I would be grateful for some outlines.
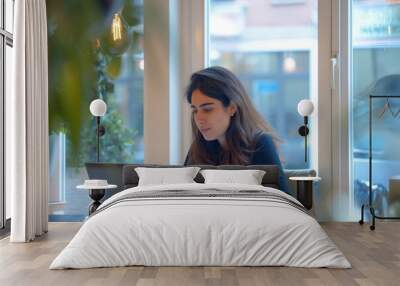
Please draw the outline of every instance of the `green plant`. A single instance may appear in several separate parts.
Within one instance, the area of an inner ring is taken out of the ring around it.
[[[118,109],[118,103],[115,97],[113,80],[118,77],[121,65],[121,58],[117,56],[112,57],[100,48],[99,42],[110,29],[110,23],[105,21],[116,11],[121,11],[125,13],[134,11],[134,1],[130,0],[122,1],[113,6],[109,1],[89,0],[70,0],[66,1],[52,0],[46,0],[48,24],[49,91],[49,127],[51,135],[62,132],[67,134],[67,164],[78,167],[82,166],[87,161],[95,161],[97,144],[95,121],[89,111],[89,103],[96,98],[101,98],[106,101],[108,108],[106,115],[101,120],[106,129],[106,133],[101,139],[101,161],[115,162],[130,161],[134,160],[134,136],[138,132],[127,128],[122,116]],[[128,21],[136,23],[135,15]],[[126,30],[130,32],[130,26]]]
[[[106,69],[109,63],[112,59],[108,57],[99,49],[96,50],[97,60],[95,66],[97,77],[96,85],[98,97],[103,99],[107,104],[107,112],[105,116],[101,118],[101,124],[105,126],[106,134],[100,138],[100,161],[105,162],[125,162],[134,160],[134,138],[136,131],[125,127],[124,121],[119,110],[113,91],[113,84],[106,74]],[[82,166],[85,162],[92,161],[96,161],[97,147],[96,125],[95,118],[90,118],[85,124],[81,131],[79,149],[77,155],[70,154],[68,157],[71,165]]]
[[[48,56],[49,78],[49,128],[51,133],[63,132],[68,134],[68,137],[74,150],[78,149],[80,128],[83,122],[88,120],[89,116],[86,111],[89,100],[93,95],[93,86],[87,83],[95,83],[96,73],[93,64],[96,58],[92,43],[96,33],[91,33],[96,25],[101,22],[102,16],[100,7],[95,0],[80,1],[76,0],[65,1],[49,0],[46,2],[48,25]]]

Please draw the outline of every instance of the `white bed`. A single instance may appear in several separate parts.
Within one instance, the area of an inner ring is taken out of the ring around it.
[[[232,184],[203,184],[194,183],[135,187],[116,194],[101,205],[98,212],[87,220],[72,240],[50,265],[50,269],[108,267],[134,265],[157,266],[245,266],[279,266],[349,268],[350,264],[341,252],[330,239],[315,219],[298,208],[285,201],[299,204],[294,198],[276,189],[260,186]],[[208,192],[211,188],[220,191],[264,191],[276,199],[266,200],[262,198],[243,197],[196,197],[184,196],[180,197],[144,198],[129,200],[120,199],[148,191],[165,191],[172,190]]]

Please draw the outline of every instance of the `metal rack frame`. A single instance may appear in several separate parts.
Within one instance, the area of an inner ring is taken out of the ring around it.
[[[359,222],[361,226],[364,222],[364,209],[367,208],[369,209],[372,219],[370,227],[371,230],[375,230],[375,225],[376,219],[398,220],[400,217],[389,217],[379,216],[375,214],[375,209],[373,205],[372,196],[372,140],[373,136],[372,123],[372,103],[373,99],[380,98],[378,99],[399,98],[400,100],[400,95],[369,95],[369,187],[368,204],[363,204],[361,208],[361,218]]]

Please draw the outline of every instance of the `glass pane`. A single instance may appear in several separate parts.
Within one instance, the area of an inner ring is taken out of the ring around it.
[[[394,1],[369,1],[353,0],[351,13],[353,30],[352,31],[352,68],[353,86],[351,92],[352,112],[351,116],[352,136],[352,187],[351,197],[354,214],[359,218],[361,205],[368,202],[369,167],[369,96],[373,91],[376,82],[386,76],[394,74],[400,74],[400,67],[397,63],[400,57],[400,5]],[[373,203],[378,215],[389,216],[400,216],[400,154],[398,150],[400,126],[399,122],[400,98],[393,98],[389,100],[391,109],[382,114],[388,101],[378,98],[372,101],[372,173]],[[390,86],[394,82],[389,82]]]
[[[3,8],[1,4],[0,7],[0,29],[3,29],[2,22],[3,24]],[[0,3],[2,3],[1,0]]]
[[[317,28],[317,0],[289,1],[282,3],[278,1],[226,1],[210,0],[210,42],[209,61],[210,65],[221,65],[233,71],[241,80],[259,111],[272,126],[283,141],[281,152],[285,168],[310,168],[310,160],[306,163],[304,159],[304,138],[299,135],[297,130],[303,123],[303,119],[297,112],[297,103],[302,99],[309,98],[316,99],[317,81],[317,49],[318,45]]]
[[[114,4],[102,1],[72,1],[68,6],[57,0],[46,1],[49,30],[49,77],[50,155],[50,220],[77,220],[89,214],[87,207],[90,202],[87,191],[77,190],[76,186],[82,184],[88,177],[84,163],[97,161],[97,143],[96,120],[89,111],[89,106],[92,100],[100,98],[106,102],[107,110],[100,122],[105,128],[105,134],[99,138],[99,161],[125,163],[143,162],[144,157],[143,142],[143,70],[144,66],[143,37],[143,12],[142,1],[127,0]]]
[[[3,91],[3,84],[4,84],[2,70],[0,72],[0,165],[0,221],[0,229],[4,227],[5,218],[4,217],[5,198],[4,177],[4,172],[3,168],[4,164],[4,154],[3,150],[4,146],[4,140],[5,136],[4,131],[4,115],[5,109],[3,105],[5,101]],[[4,40],[4,36],[0,34],[0,51],[3,51]],[[4,66],[3,61],[2,53],[0,53],[0,61]]]
[[[5,65],[6,63],[5,70],[5,94],[6,98],[10,98],[12,94],[12,87],[13,89],[12,82],[13,62],[13,58],[12,54],[13,50],[10,46],[6,45],[5,52]],[[10,218],[11,216],[11,192],[10,188],[6,188],[6,195],[5,193],[6,199],[5,209],[6,211],[6,219]]]
[[[5,28],[8,32],[13,33],[13,29],[14,11],[14,0],[5,0]]]

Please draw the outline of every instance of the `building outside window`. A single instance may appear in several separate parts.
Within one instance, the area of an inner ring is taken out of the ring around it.
[[[302,1],[263,1],[224,1],[210,0],[209,23],[210,30],[209,41],[209,65],[222,65],[231,70],[240,78],[258,110],[271,125],[282,140],[281,149],[281,154],[285,168],[294,169],[310,168],[311,164],[304,161],[304,140],[297,131],[303,120],[297,112],[297,103],[302,99],[311,99],[316,101],[318,85],[317,76],[318,69],[317,54],[318,44],[317,1],[312,0]]]

